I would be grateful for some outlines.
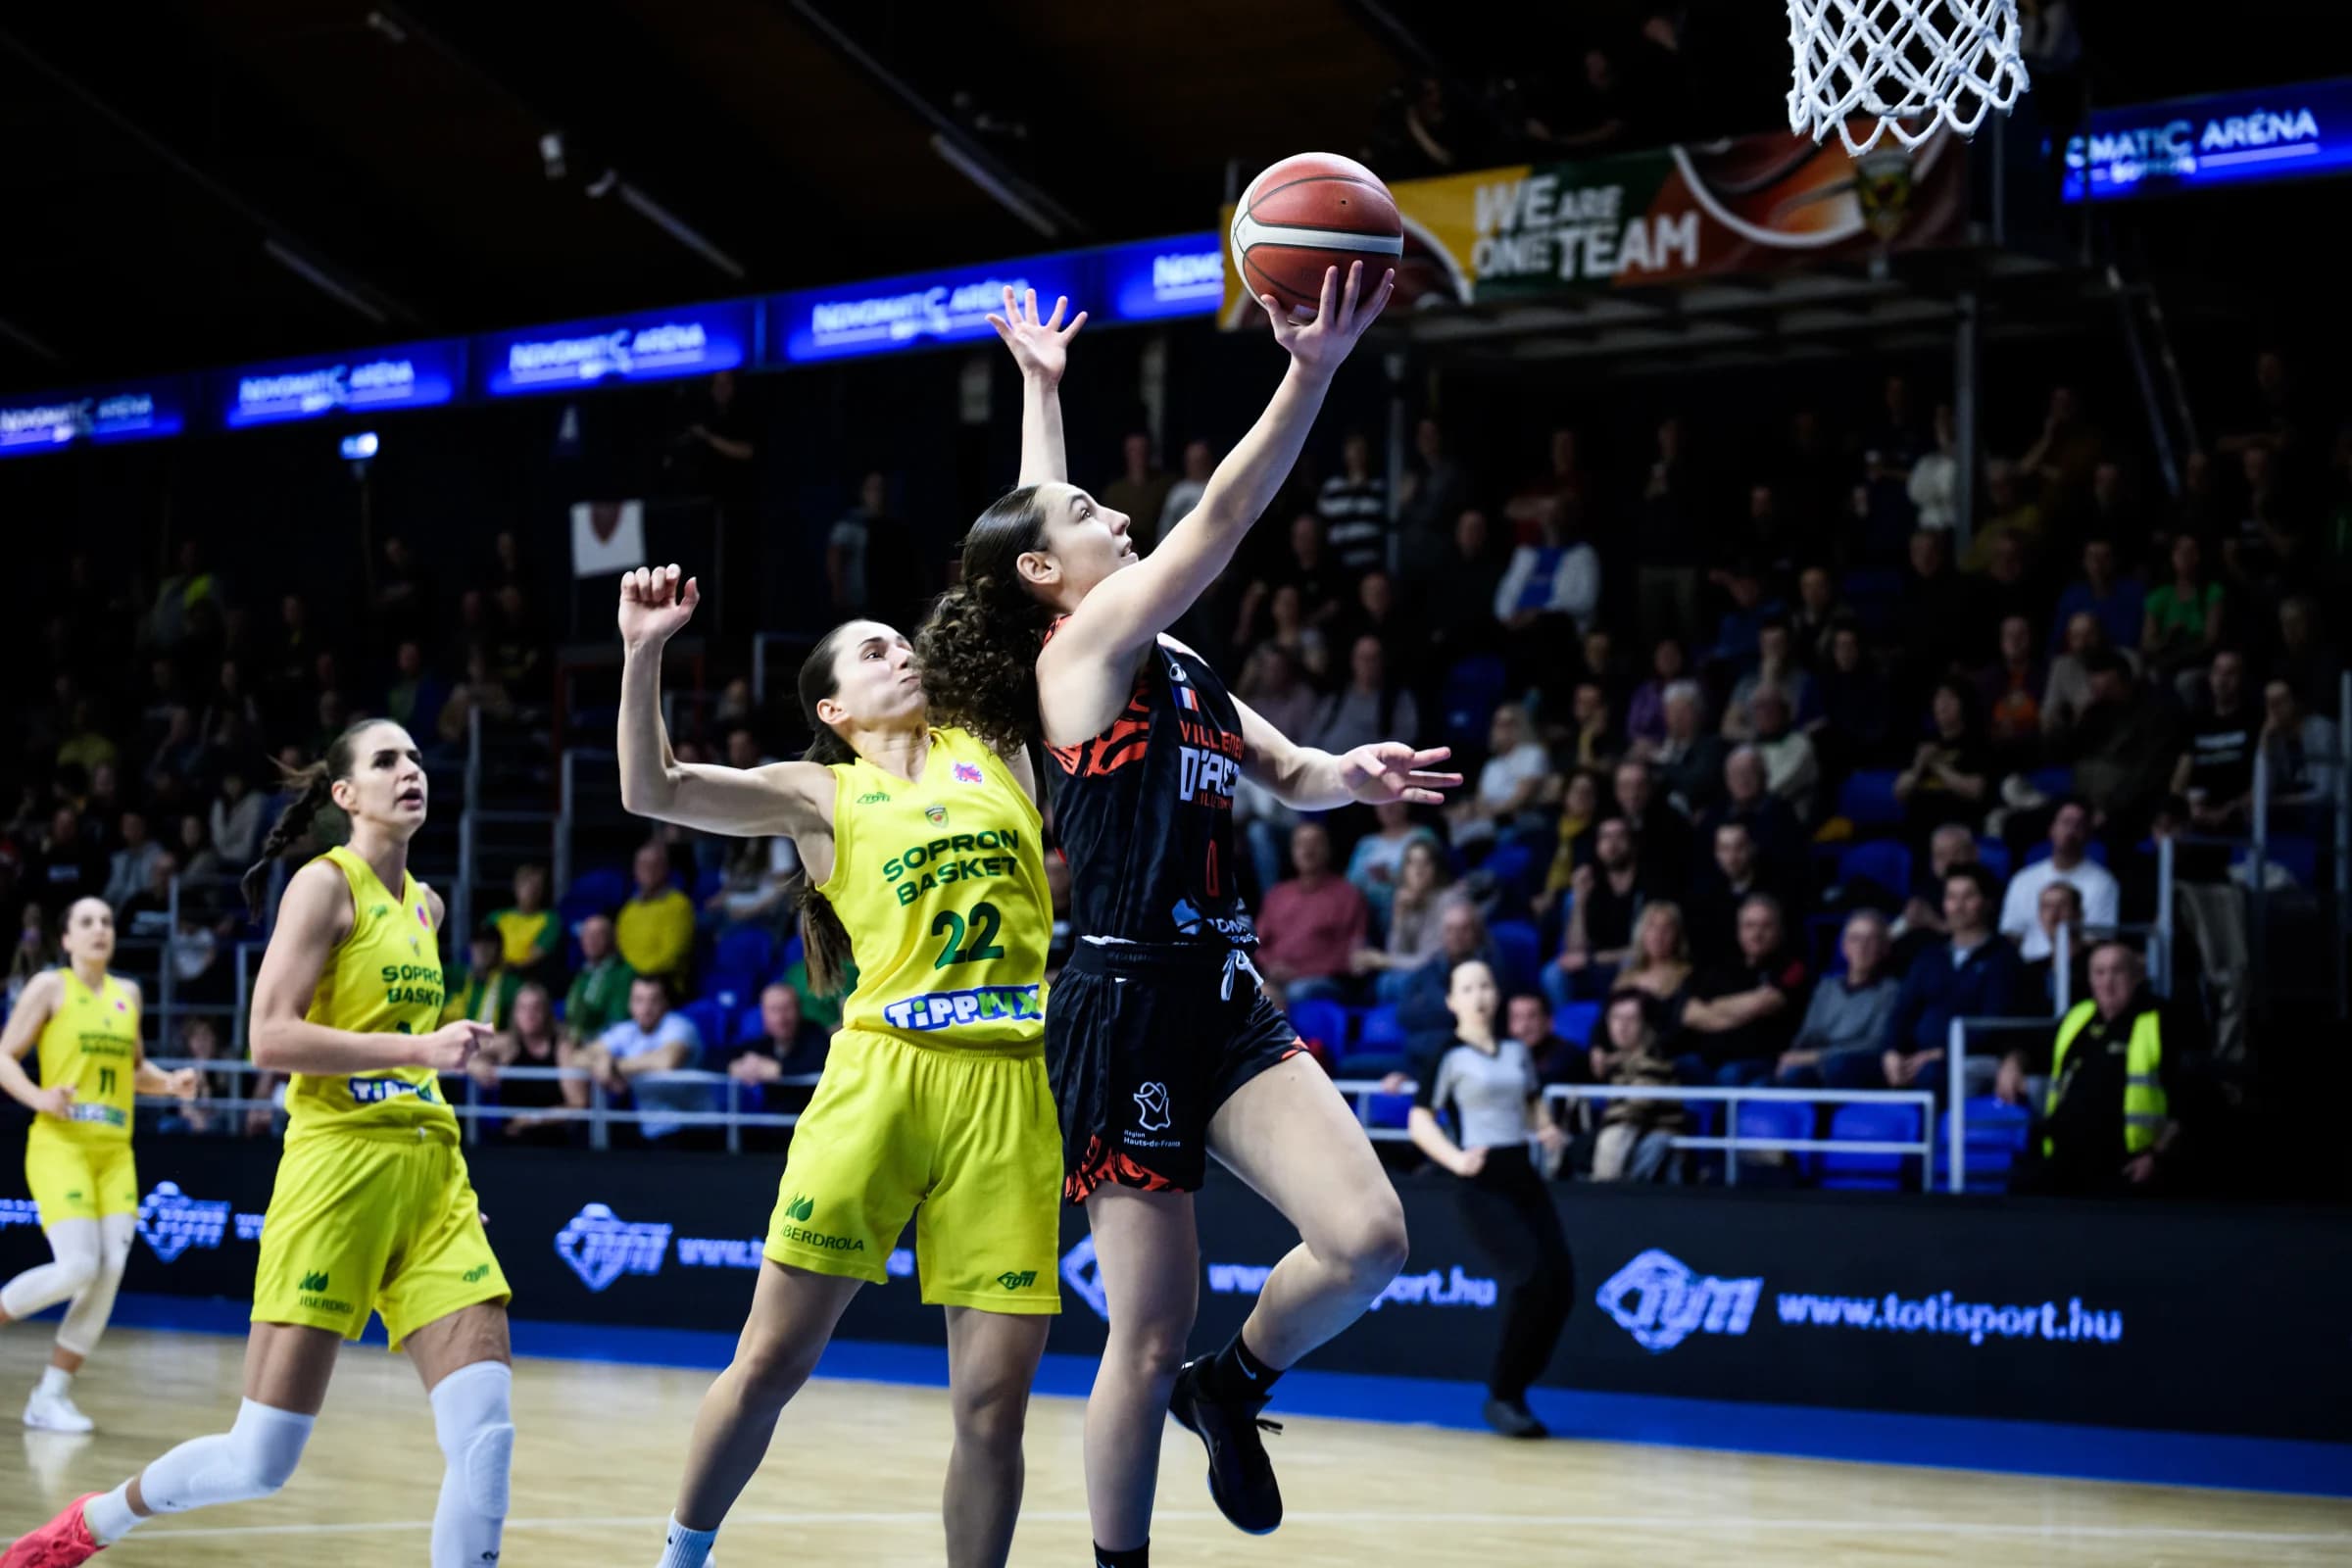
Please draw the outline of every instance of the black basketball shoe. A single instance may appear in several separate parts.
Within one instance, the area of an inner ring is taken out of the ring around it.
[[[1213,1357],[1201,1357],[1183,1364],[1171,1394],[1170,1410],[1176,1420],[1204,1443],[1209,1462],[1207,1481],[1213,1501],[1232,1525],[1246,1532],[1259,1536],[1274,1531],[1282,1521],[1282,1503],[1278,1485],[1259,1431],[1281,1432],[1281,1424],[1258,1416],[1267,1402],[1266,1396],[1218,1397],[1204,1376]]]

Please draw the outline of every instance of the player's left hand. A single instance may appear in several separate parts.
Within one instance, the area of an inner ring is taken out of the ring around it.
[[[193,1068],[183,1067],[167,1073],[167,1093],[183,1101],[190,1101],[198,1096],[201,1086],[200,1074]]]
[[[1427,771],[1430,765],[1449,759],[1451,749],[1443,747],[1419,751],[1400,742],[1383,742],[1357,747],[1339,758],[1343,785],[1356,802],[1375,805],[1388,802],[1442,806],[1446,800],[1441,791],[1461,786],[1461,774]]]
[[[1018,299],[1009,284],[1004,288],[1004,312],[986,317],[1013,355],[1023,374],[1056,386],[1066,368],[1068,344],[1088,319],[1087,312],[1080,310],[1064,328],[1062,318],[1068,304],[1066,296],[1057,297],[1051,317],[1041,321],[1034,288]]]

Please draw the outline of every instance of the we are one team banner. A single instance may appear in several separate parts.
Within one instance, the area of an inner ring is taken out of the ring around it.
[[[1046,311],[1060,294],[1102,325],[1144,323],[1213,315],[1223,288],[1217,236],[1199,233],[744,299],[664,308],[481,334],[310,356],[185,375],[163,375],[91,387],[0,397],[0,458],[176,435],[185,430],[232,430],[673,379],[748,368],[779,368],[917,351],[989,338],[988,312],[1002,309],[1003,288],[1035,289]]]
[[[1492,304],[1686,282],[1712,276],[1796,269],[1875,254],[1956,244],[1966,234],[1967,143],[1943,131],[1914,150],[1892,145],[1855,158],[1835,141],[1819,147],[1806,137],[1778,132],[1701,146],[1672,146],[1582,160],[1521,165],[1391,184],[1404,231],[1397,299],[1402,303]],[[1251,318],[1250,303],[1228,253],[1220,325],[1237,329]]]

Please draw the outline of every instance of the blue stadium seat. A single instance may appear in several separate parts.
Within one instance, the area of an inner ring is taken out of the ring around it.
[[[699,872],[695,879],[691,895],[697,907],[701,907],[720,892],[724,884],[724,872],[722,867],[713,866]]]
[[[2272,835],[2267,844],[2266,857],[2269,861],[2282,866],[2303,889],[2316,891],[2321,887],[2319,843],[2308,835]],[[2244,865],[2251,861],[2250,851],[2240,851],[2233,858],[2233,864]]]
[[[1920,1137],[1919,1109],[1910,1103],[1858,1103],[1839,1104],[1832,1115],[1829,1137],[1834,1141],[1860,1142],[1899,1142]],[[1820,1160],[1820,1186],[1831,1189],[1894,1191],[1901,1188],[1905,1157],[1897,1153],[1825,1152]]]
[[[1362,1051],[1396,1052],[1405,1048],[1407,1036],[1402,1026],[1397,1008],[1394,1005],[1380,1005],[1367,1010],[1362,1017],[1355,1048]]]
[[[1858,843],[1846,848],[1838,858],[1838,881],[1847,889],[1850,901],[1852,887],[1857,881],[1868,879],[1899,902],[1907,897],[1913,875],[1913,858],[1909,849],[1897,840],[1875,840]]]
[[[766,927],[747,924],[731,924],[720,929],[716,939],[711,970],[713,978],[727,982],[735,989],[748,989],[754,991],[777,972],[775,944],[772,934]]]
[[[1502,699],[1508,675],[1500,659],[1481,657],[1464,660],[1448,672],[1441,697],[1441,711],[1446,740],[1450,744],[1483,750],[1493,713]]]
[[[564,926],[569,927],[593,914],[613,914],[629,897],[630,883],[627,874],[619,867],[597,867],[577,873],[560,902],[559,910]]]
[[[1817,1108],[1809,1102],[1763,1101],[1739,1102],[1733,1109],[1739,1136],[1794,1139],[1812,1139]],[[1742,1182],[1749,1179],[1747,1171],[1784,1170],[1791,1182],[1801,1179],[1812,1163],[1803,1152],[1788,1152],[1783,1159],[1766,1159],[1765,1152],[1741,1151]]]
[[[1377,1129],[1405,1128],[1414,1097],[1406,1094],[1373,1093],[1368,1099],[1365,1120],[1366,1126]]]
[[[1851,773],[1840,788],[1838,807],[1838,813],[1850,819],[1857,827],[1895,826],[1903,820],[1903,808],[1894,792],[1897,771],[1890,769],[1864,769]]]
[[[2075,770],[2069,766],[2052,766],[2030,770],[2026,776],[2031,786],[2038,792],[2055,800],[2072,794],[2075,786]]]
[[[1289,1022],[1301,1038],[1321,1044],[1337,1057],[1345,1054],[1348,1047],[1348,1017],[1346,1009],[1338,1003],[1326,1000],[1310,999],[1291,1003],[1288,1009]]]
[[[1543,961],[1540,933],[1533,923],[1521,921],[1500,921],[1490,927],[1490,933],[1506,972],[1496,977],[1505,996],[1536,989]]]
[[[781,974],[801,962],[804,956],[804,942],[796,923],[793,932],[784,943],[782,951],[777,959],[777,973]]]
[[[1990,1096],[1967,1100],[1965,1107],[1966,1126],[1962,1169],[1964,1191],[1998,1193],[2008,1191],[2015,1162],[2026,1149],[2032,1118],[2030,1111],[2009,1105]],[[1936,1123],[1937,1155],[1935,1173],[1939,1184],[1949,1178],[1949,1154],[1945,1121],[1939,1116]]]
[[[704,1051],[715,1051],[721,1049],[728,1042],[727,1027],[733,1012],[731,1007],[711,999],[704,999],[686,1004],[676,1010],[693,1025]]]
[[[1497,845],[1486,858],[1482,865],[1516,901],[1532,894],[1537,865],[1536,852],[1524,842],[1509,842]]]
[[[1979,860],[1998,882],[2005,884],[2011,876],[2013,858],[2008,846],[2000,840],[1992,837],[1979,837],[1978,842]],[[1994,912],[1997,918],[1997,906]]]
[[[1901,615],[1903,577],[1899,569],[1885,567],[1860,567],[1847,570],[1840,582],[1840,591],[1867,631],[1875,636],[1883,636],[1896,627]]]
[[[756,998],[750,1004],[742,1008],[737,1018],[731,1043],[739,1045],[760,1039],[762,1032],[761,1008]]]
[[[1579,1047],[1589,1047],[1601,1023],[1603,1004],[1592,1002],[1571,1003],[1554,1015],[1554,1031],[1561,1039]]]
[[[2053,850],[2049,840],[2045,837],[2033,843],[2026,851],[2020,862],[2020,868],[2029,867],[2051,858]],[[2109,865],[2109,853],[2104,842],[2096,839],[2090,839],[2085,848],[2085,858],[2103,866]]]

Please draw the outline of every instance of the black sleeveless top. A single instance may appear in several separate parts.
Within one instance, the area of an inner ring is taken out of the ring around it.
[[[1075,747],[1047,747],[1056,830],[1071,870],[1072,922],[1077,937],[1112,937],[1134,942],[1253,949],[1258,939],[1239,891],[1233,809],[1244,746],[1238,711],[1223,682],[1199,656],[1163,637],[1147,652],[1127,706],[1100,735]]]

